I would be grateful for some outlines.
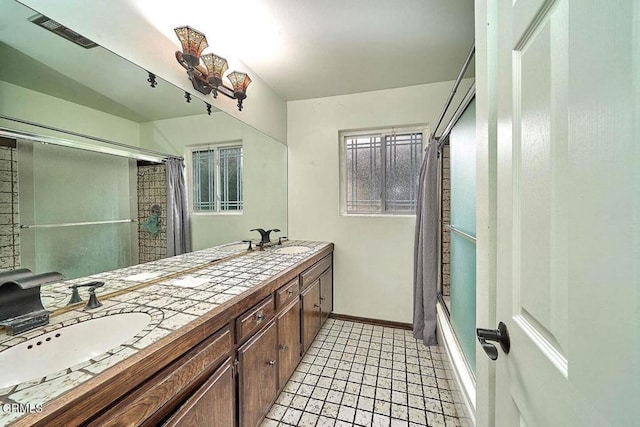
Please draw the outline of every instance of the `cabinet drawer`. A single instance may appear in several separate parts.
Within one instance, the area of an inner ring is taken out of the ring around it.
[[[274,300],[273,296],[271,294],[270,296],[256,305],[236,320],[236,328],[238,341],[241,341],[249,336],[256,331],[263,325],[267,323],[275,313]]]
[[[170,365],[155,377],[125,398],[101,416],[87,425],[92,426],[120,426],[147,425],[164,406],[178,397],[183,395],[204,375],[210,375],[218,362],[228,356],[233,346],[232,334],[228,326]]]
[[[283,286],[276,291],[276,309],[278,310],[287,305],[291,301],[298,298],[299,294],[299,279],[297,278],[287,284]]]
[[[332,256],[328,255],[306,270],[301,274],[301,281],[302,279],[301,287],[304,288],[308,286],[314,282],[322,273],[332,265]]]

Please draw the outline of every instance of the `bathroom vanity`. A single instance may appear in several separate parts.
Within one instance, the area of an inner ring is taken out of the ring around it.
[[[33,381],[0,390],[2,403],[42,404],[41,412],[26,414],[0,414],[0,425],[33,426],[69,425],[110,426],[193,426],[197,425],[254,427],[259,424],[295,369],[332,309],[332,260],[333,244],[318,242],[288,242],[283,246],[260,251],[238,250],[220,260],[224,246],[145,264],[121,271],[106,274],[114,283],[125,283],[125,279],[151,273],[158,276],[101,299],[104,306],[91,312],[82,310],[82,306],[54,315],[44,333],[55,333],[67,326],[92,319],[130,312],[147,312],[151,320],[144,330],[118,348],[78,365]],[[38,337],[44,331],[33,331],[24,337],[0,337],[0,351]]]

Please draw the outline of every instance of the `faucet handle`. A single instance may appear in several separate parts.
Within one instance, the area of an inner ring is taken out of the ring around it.
[[[68,287],[72,290],[72,295],[70,300],[66,305],[71,305],[82,301],[82,300],[79,294],[78,287],[89,287],[89,293],[95,293],[95,289],[104,286],[105,282],[95,281],[82,284],[74,284]]]
[[[280,236],[278,240],[278,245],[282,245],[282,241],[285,240],[289,239],[288,238],[287,236]]]
[[[103,305],[98,300],[95,292],[97,288],[104,286],[104,282],[93,282],[96,283],[94,286],[89,287],[88,291],[89,293],[89,300],[86,306],[85,305],[85,310],[94,309],[99,307]]]
[[[74,290],[80,287],[98,288],[104,286],[105,282],[97,281],[91,281],[93,282],[89,282],[82,284],[72,284],[69,288]]]
[[[250,240],[242,240],[242,242],[247,243],[249,243],[249,245],[247,249],[248,251],[252,251],[253,249],[252,244],[252,240],[248,239]]]
[[[96,281],[98,282],[92,282],[91,284],[87,284],[90,286],[88,290],[90,291],[88,292],[95,292],[96,289],[104,286],[105,284],[106,283],[102,282]]]

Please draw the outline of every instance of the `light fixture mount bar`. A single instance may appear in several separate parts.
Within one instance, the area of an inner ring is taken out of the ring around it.
[[[202,52],[208,45],[204,34],[188,26],[175,28],[176,34],[181,42],[183,51],[175,51],[176,61],[185,69],[194,89],[205,95],[211,94],[216,99],[219,92],[231,99],[237,99],[238,110],[242,111],[243,101],[246,97],[246,90],[251,81],[250,77],[245,73],[234,71],[226,75],[233,85],[233,88],[226,85],[221,81],[224,73],[228,69],[226,59],[210,53],[202,56]],[[201,65],[201,59],[205,65]]]

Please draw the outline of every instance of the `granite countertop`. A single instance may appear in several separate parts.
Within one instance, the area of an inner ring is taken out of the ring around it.
[[[45,307],[63,307],[70,296],[69,285],[97,280],[105,282],[105,286],[97,291],[98,296],[148,283],[149,285],[108,298],[101,298],[102,306],[86,312],[81,304],[66,312],[52,316],[49,325],[15,336],[0,333],[0,352],[38,336],[71,324],[108,315],[131,312],[143,312],[151,315],[151,321],[142,331],[125,343],[87,361],[61,371],[23,383],[0,389],[0,426],[4,426],[26,415],[24,406],[16,411],[16,404],[22,404],[33,410],[46,410],[47,403],[67,392],[202,316],[213,311],[223,303],[269,280],[273,277],[323,250],[331,244],[324,242],[298,241],[287,241],[286,246],[300,245],[310,247],[311,251],[295,254],[281,254],[276,251],[279,246],[260,251],[248,252],[233,244],[235,250],[230,250],[224,245],[121,269],[48,285],[43,297]],[[212,265],[211,261],[223,259]]]

